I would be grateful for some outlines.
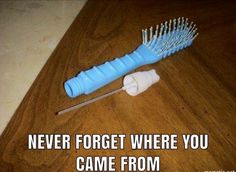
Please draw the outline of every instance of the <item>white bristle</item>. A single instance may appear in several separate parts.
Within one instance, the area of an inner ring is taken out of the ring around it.
[[[192,38],[193,41],[199,34],[200,33],[196,33]]]
[[[144,30],[142,30],[142,42],[144,45],[144,41],[145,37],[144,34]]]
[[[180,18],[179,16],[177,23],[178,21],[177,25],[177,29],[179,29],[180,25]]]
[[[147,41],[147,29],[145,29],[144,33],[145,37],[145,41],[144,41],[146,45]]]
[[[159,34],[159,38],[162,34],[164,25],[161,23],[160,31]]]
[[[155,35],[157,38],[158,34],[159,25],[156,25]]]
[[[188,26],[188,21],[187,19],[184,25],[184,29],[183,27],[184,31]]]
[[[189,32],[193,32],[196,27],[195,23],[189,30]]]
[[[150,27],[150,41],[152,39],[153,33],[153,27]]]
[[[165,36],[168,28],[167,24],[167,22],[168,24],[167,20],[165,23],[164,30],[164,34]]]
[[[173,22],[173,31],[176,30],[176,19],[174,19]]]
[[[183,16],[181,19],[182,19],[181,22],[181,31],[184,27],[185,21]]]
[[[171,31],[171,26],[172,20],[169,21],[168,33],[172,32]]]
[[[193,22],[191,22],[189,26],[189,28],[192,28]]]

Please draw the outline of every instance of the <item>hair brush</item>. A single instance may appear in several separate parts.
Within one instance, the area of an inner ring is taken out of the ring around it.
[[[82,94],[89,94],[131,71],[139,67],[147,64],[151,64],[157,62],[166,57],[191,45],[193,41],[198,35],[196,26],[193,22],[189,23],[187,18],[182,17],[182,18],[175,19],[167,21],[156,26],[156,28],[151,27],[147,29],[142,30],[142,44],[138,46],[138,48],[131,53],[123,56],[124,57],[117,58],[112,61],[108,61],[101,65],[92,67],[92,68],[85,71],[81,71],[78,75],[68,80],[64,83],[64,87],[66,92],[69,97],[74,97],[78,96]]]

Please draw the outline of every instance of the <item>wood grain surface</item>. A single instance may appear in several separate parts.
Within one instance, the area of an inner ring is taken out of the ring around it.
[[[236,170],[236,61],[235,54],[236,12],[236,3],[232,1],[171,1],[167,0],[161,1],[93,1],[89,0],[68,30],[37,77],[0,138],[0,171],[75,171],[75,160],[77,156],[100,155],[114,155],[118,157],[122,155],[147,156],[161,156],[161,171],[194,171],[217,170]],[[57,111],[117,88],[121,86],[122,78],[90,95],[71,99],[67,97],[63,88],[63,82],[72,77],[80,71],[124,55],[134,50],[141,42],[140,30],[167,20],[184,16],[197,23],[199,36],[190,47],[158,63],[141,67],[138,71],[155,68],[161,78],[160,82],[145,92],[135,97],[128,96],[125,92],[122,92],[80,109],[60,116],[54,115]],[[125,150],[75,150],[73,143],[71,150],[27,150],[27,136],[31,133],[66,133],[72,136],[79,133],[86,134],[92,134],[119,133],[128,135],[132,133],[147,133],[168,134],[175,133],[179,136],[185,133],[209,135],[209,148],[205,150],[185,150],[180,142],[177,150],[131,150],[127,141]]]

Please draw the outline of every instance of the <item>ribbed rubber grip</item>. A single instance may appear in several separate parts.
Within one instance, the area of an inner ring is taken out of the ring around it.
[[[103,64],[98,66],[94,66],[94,67],[88,70],[80,72],[76,77],[70,79],[64,83],[64,87],[68,96],[73,97],[80,96],[78,95],[84,94],[88,94],[102,87],[118,78],[135,69],[141,66],[151,62],[156,57],[154,53],[150,52],[150,50],[143,45],[141,45],[134,51],[130,54],[128,54],[120,58],[116,58],[115,60],[107,62]]]

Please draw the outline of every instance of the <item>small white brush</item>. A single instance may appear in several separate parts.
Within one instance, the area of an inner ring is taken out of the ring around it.
[[[135,96],[143,92],[149,88],[150,86],[159,81],[160,77],[159,76],[154,69],[149,71],[138,72],[128,75],[125,76],[123,82],[123,87],[105,94],[94,98],[90,100],[84,102],[70,107],[60,111],[55,114],[60,115],[73,110],[78,109],[82,107],[92,103],[109,96],[124,90],[125,91],[130,95],[133,96]]]

